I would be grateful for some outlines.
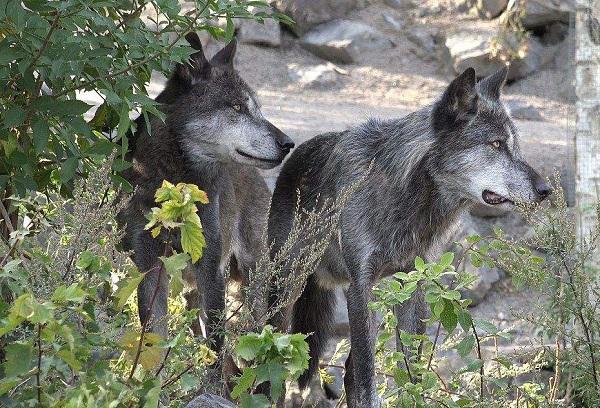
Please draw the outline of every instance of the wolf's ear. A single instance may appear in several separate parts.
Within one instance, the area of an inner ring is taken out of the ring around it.
[[[478,96],[475,88],[476,84],[476,77],[474,68],[468,68],[451,82],[440,99],[435,105],[433,114],[434,118],[434,126],[438,129],[452,127],[458,120],[466,118],[476,113],[477,107]]]
[[[236,51],[237,47],[237,39],[234,37],[225,47],[215,54],[211,60],[211,64],[224,66],[233,69],[233,64]]]
[[[499,70],[495,73],[485,78],[478,83],[478,88],[481,94],[489,97],[495,99],[499,99],[502,89],[506,82],[508,73],[508,68],[506,66]]]
[[[192,85],[204,79],[207,79],[210,75],[211,67],[203,52],[201,40],[195,32],[190,32],[185,37],[188,42],[196,51],[195,53],[191,54],[187,63],[178,63],[175,69],[175,77],[189,85]]]

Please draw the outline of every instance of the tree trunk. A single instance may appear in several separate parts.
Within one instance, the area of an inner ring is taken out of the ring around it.
[[[600,18],[600,0],[577,0],[576,25],[576,88],[577,100],[576,107],[577,115],[575,140],[576,182],[576,195],[578,211],[577,228],[579,240],[583,240],[587,238],[597,223],[595,207],[600,198],[600,26],[598,22]]]

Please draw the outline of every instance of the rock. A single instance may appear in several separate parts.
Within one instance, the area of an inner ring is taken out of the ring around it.
[[[337,73],[334,65],[330,63],[322,64],[306,67],[302,67],[297,64],[288,64],[288,70],[290,78],[295,81],[301,86],[307,88],[319,88],[332,85],[336,82],[338,74]]]
[[[453,8],[460,13],[465,13],[469,12],[474,5],[475,0],[454,0],[453,4]]]
[[[410,8],[414,7],[414,3],[410,0],[385,0],[384,3],[390,7],[394,8],[395,9],[401,9]]]
[[[267,18],[261,23],[257,21],[249,19],[241,19],[240,25],[238,31],[238,35],[241,42],[250,44],[263,45],[273,47],[279,47],[281,43],[281,29],[279,23],[273,19]]]
[[[518,119],[522,120],[537,121],[543,121],[543,117],[538,109],[532,105],[516,100],[510,100],[506,105],[511,114],[512,117]]]
[[[393,30],[398,31],[402,30],[402,25],[397,19],[392,16],[387,14],[383,14],[383,18]]]
[[[186,408],[235,408],[235,405],[231,402],[219,396],[212,394],[203,394],[197,397],[196,397],[186,405]]]
[[[504,66],[504,62],[492,54],[492,43],[497,33],[492,30],[488,30],[475,33],[462,31],[449,36],[444,43],[448,49],[452,66],[457,73],[462,73],[467,67],[473,67],[476,71],[478,76],[482,77],[492,74]],[[556,47],[544,46],[536,37],[527,37],[525,48],[527,53],[520,59],[513,60],[510,65],[508,79],[513,80],[522,78],[538,70],[552,60],[556,51]]]
[[[359,6],[359,0],[275,0],[273,3],[276,8],[293,19],[295,23],[291,28],[294,33],[299,36],[303,35],[316,25],[344,17],[345,15]]]
[[[434,52],[437,46],[435,38],[432,34],[425,29],[420,28],[415,26],[408,31],[406,35],[408,39],[416,45],[423,51],[428,52]]]
[[[356,61],[360,54],[365,51],[380,50],[384,50],[392,47],[393,43],[381,33],[372,27],[360,22],[345,20],[336,20],[319,25],[306,34],[301,39],[301,45],[314,54],[329,61],[344,63],[351,63]]]
[[[526,29],[536,28],[558,21],[565,23],[569,23],[571,14],[575,13],[575,0],[516,0],[510,4],[514,7],[525,7],[522,23]]]
[[[488,19],[492,19],[499,16],[507,7],[509,0],[478,0],[475,6],[480,16]]]
[[[428,7],[424,6],[419,8],[416,12],[416,17],[421,18],[429,16],[436,16],[442,14],[445,10],[444,6],[439,5],[437,5],[433,7]]]

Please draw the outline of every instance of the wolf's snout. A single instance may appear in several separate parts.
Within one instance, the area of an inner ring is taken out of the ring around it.
[[[288,140],[277,140],[278,144],[283,150],[287,150],[288,151],[295,147],[295,145],[293,141],[288,137],[286,135],[286,139]]]
[[[542,200],[546,198],[550,195],[551,195],[553,191],[550,185],[544,181],[541,177],[538,176],[534,184],[534,187],[537,193],[540,197]]]
[[[292,139],[283,132],[278,128],[270,123],[269,124],[269,128],[275,139],[279,148],[287,154],[291,149],[295,147],[295,144]]]

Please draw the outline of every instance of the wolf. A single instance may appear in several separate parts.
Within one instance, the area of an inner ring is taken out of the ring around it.
[[[372,295],[372,287],[377,281],[398,271],[410,270],[417,255],[435,260],[460,216],[475,202],[494,207],[512,208],[516,202],[540,202],[552,192],[550,186],[524,159],[520,152],[518,131],[500,99],[507,72],[505,68],[477,83],[475,69],[469,68],[453,80],[435,102],[400,119],[390,120],[369,119],[366,123],[342,132],[319,135],[299,146],[284,165],[276,183],[269,215],[268,230],[273,256],[287,239],[297,207],[310,211],[327,199],[331,200],[359,179],[365,178],[341,210],[339,232],[329,243],[318,268],[308,279],[302,293],[291,310],[278,314],[272,321],[281,331],[290,328],[294,332],[309,333],[310,367],[299,380],[301,387],[305,387],[316,370],[332,328],[335,301],[334,288],[346,287],[351,349],[347,359],[344,383],[349,407],[369,408],[381,406],[375,389],[374,354],[376,326],[373,314],[367,307]],[[424,333],[423,319],[427,314],[422,292],[418,291],[399,313],[401,328],[414,333]],[[277,293],[271,293],[271,301],[277,298]]]
[[[197,297],[187,299],[203,310],[206,322],[206,336],[213,341],[216,350],[220,350],[223,340],[216,329],[225,306],[225,271],[227,266],[231,267],[231,277],[247,285],[249,274],[262,248],[262,235],[266,224],[271,194],[258,169],[270,169],[279,165],[294,146],[292,139],[263,117],[256,94],[239,75],[233,64],[237,44],[235,39],[214,55],[210,61],[205,57],[199,37],[193,32],[185,37],[195,50],[187,63],[177,64],[163,91],[156,99],[167,119],[152,118],[149,130],[141,119],[137,121],[138,129],[130,143],[132,150],[128,157],[133,165],[123,176],[136,188],[126,208],[119,215],[120,224],[125,226],[124,248],[133,251],[133,260],[139,270],[147,273],[138,288],[138,301],[140,320],[148,323],[151,330],[163,336],[167,335],[167,318],[168,277],[159,273],[160,257],[164,251],[164,238],[153,239],[143,226],[147,223],[145,216],[155,204],[154,193],[164,180],[196,184],[208,194],[210,204],[197,206],[206,241],[206,248],[194,271],[194,278],[198,291]]]

